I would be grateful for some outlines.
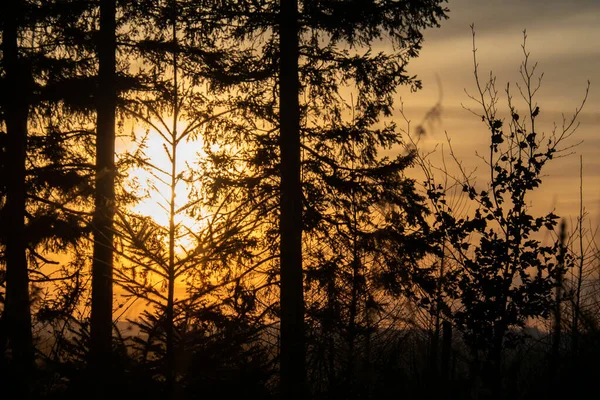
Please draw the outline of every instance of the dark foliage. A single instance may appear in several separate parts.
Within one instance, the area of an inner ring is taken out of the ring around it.
[[[525,47],[519,89],[525,107],[517,107],[507,86],[508,108],[503,119],[494,78],[481,83],[475,61],[477,117],[481,119],[489,136],[486,182],[476,182],[455,157],[459,177],[445,176],[439,185],[432,168],[392,120],[396,89],[402,85],[418,91],[422,83],[405,68],[420,53],[424,29],[437,27],[447,14],[443,0],[243,1],[20,1],[1,6],[2,52],[0,76],[0,380],[21,398],[75,399],[112,396],[149,399],[258,398],[370,399],[396,397],[481,399],[584,394],[598,372],[598,316],[594,288],[583,284],[598,257],[592,237],[584,255],[583,209],[578,221],[579,232],[570,236],[556,214],[533,215],[529,205],[529,193],[539,190],[547,163],[565,154],[581,108],[550,134],[542,133],[539,120],[545,110],[534,101],[540,83]],[[149,193],[162,196],[168,227],[129,207]],[[115,142],[131,124],[130,148],[115,159]],[[171,165],[161,166],[149,146],[155,133]],[[422,192],[408,171],[418,163],[428,177]],[[198,161],[192,165],[179,162],[184,148],[197,145]],[[142,170],[152,177],[144,189],[135,173]],[[455,207],[457,198],[472,205],[469,215]],[[136,307],[143,309],[126,322],[123,316]],[[176,189],[185,185],[189,194],[183,200]]]

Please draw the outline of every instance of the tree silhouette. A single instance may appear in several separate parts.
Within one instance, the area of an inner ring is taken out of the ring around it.
[[[310,234],[306,236],[304,246],[307,300],[307,318],[312,322],[310,339],[312,364],[309,372],[319,384],[327,383],[325,391],[356,393],[368,390],[367,370],[371,341],[376,342],[378,334],[384,331],[382,320],[389,324],[397,315],[395,298],[409,296],[416,291],[411,286],[422,284],[420,260],[428,248],[426,237],[427,225],[424,220],[426,212],[422,197],[417,194],[413,181],[405,176],[404,171],[413,162],[413,153],[408,153],[391,159],[368,149],[369,144],[349,141],[321,150],[321,158],[328,161],[325,167],[315,162],[309,167],[315,175],[307,174],[305,185],[309,187],[311,195],[307,203],[310,219]],[[348,136],[361,127],[361,122],[351,121],[339,128],[347,131]],[[402,144],[400,134],[391,129],[387,132],[390,143]],[[325,376],[320,375],[315,362],[324,363]]]
[[[289,398],[306,398],[305,373],[304,307],[303,288],[302,242],[303,219],[302,214],[301,161],[300,107],[299,102],[300,89],[299,74],[299,41],[298,2],[294,0],[280,2],[278,26],[279,40],[279,114],[280,188],[280,217],[279,221],[280,243],[280,327],[281,331],[280,370],[282,396]]]
[[[373,146],[387,139],[366,128],[376,123],[381,115],[390,115],[393,92],[399,84],[412,84],[416,89],[420,84],[406,75],[404,68],[409,59],[417,55],[422,39],[420,30],[437,24],[446,15],[440,1],[425,1],[409,5],[392,2],[304,2],[290,1],[281,3],[281,9],[273,2],[262,4],[225,2],[210,21],[231,41],[239,43],[239,54],[248,55],[243,60],[246,73],[237,73],[238,68],[229,68],[232,83],[241,82],[242,89],[237,96],[239,126],[231,132],[243,132],[244,145],[238,138],[228,150],[238,151],[235,159],[249,171],[236,177],[216,178],[215,182],[222,186],[224,182],[246,187],[251,196],[262,195],[265,199],[263,207],[279,224],[270,233],[280,232],[279,251],[281,337],[281,396],[292,398],[304,396],[304,363],[302,274],[302,231],[310,230],[305,202],[311,194],[301,188],[310,170],[302,166],[319,160],[320,146],[344,140],[365,141]],[[342,94],[347,90],[357,90],[356,112],[365,123],[365,129],[355,131],[356,137],[339,128],[349,107]],[[375,53],[370,46],[384,34],[396,45],[397,51]],[[215,157],[224,165],[233,160],[223,151]],[[224,132],[217,141],[231,143]],[[279,191],[279,197],[272,198],[273,189]],[[245,161],[239,158],[247,154]]]
[[[148,193],[164,198],[158,204],[167,216],[166,226],[162,226],[150,216],[135,212],[119,211],[117,221],[120,267],[116,272],[117,282],[127,293],[128,302],[144,301],[148,308],[130,322],[142,330],[135,340],[134,350],[142,365],[165,379],[165,397],[176,397],[198,383],[186,366],[196,354],[211,353],[218,346],[230,346],[220,337],[245,338],[251,346],[259,329],[254,322],[256,308],[249,277],[254,271],[246,262],[260,225],[260,220],[246,218],[246,210],[233,208],[223,203],[207,207],[201,193],[202,169],[194,171],[187,160],[182,162],[191,145],[200,153],[203,132],[216,126],[230,114],[229,109],[219,109],[219,92],[206,91],[206,86],[220,83],[211,68],[205,66],[204,59],[212,51],[221,51],[206,45],[199,56],[191,42],[185,11],[188,4],[184,2],[168,2],[164,4],[143,4],[144,10],[137,9],[135,34],[129,37],[137,62],[143,65],[140,75],[145,77],[145,86],[129,95],[123,109],[137,123],[147,128],[147,134],[133,139],[134,150],[124,158],[124,162],[148,173],[150,177],[146,183]],[[229,349],[236,353],[227,361],[211,354],[211,362],[244,363],[245,350],[233,344]],[[156,146],[158,141],[167,164],[163,165],[149,146]],[[188,193],[182,197],[182,186]],[[254,348],[250,353],[261,353]]]
[[[21,2],[3,14],[7,19],[4,28],[16,27],[15,36],[8,33],[4,38],[13,41],[15,53],[9,54],[10,43],[3,39],[3,86],[12,90],[3,91],[1,108],[4,127],[14,133],[14,121],[21,119],[23,154],[16,150],[16,135],[2,135],[2,196],[9,200],[0,211],[3,228],[0,242],[8,251],[3,255],[9,272],[14,264],[14,244],[22,240],[24,247],[25,275],[21,275],[22,285],[20,319],[27,319],[30,333],[33,325],[35,341],[45,325],[54,323],[64,309],[74,307],[81,291],[76,281],[80,276],[81,259],[74,256],[72,262],[61,263],[55,259],[56,253],[64,253],[80,248],[87,233],[86,222],[91,170],[87,151],[90,137],[87,127],[86,91],[83,84],[76,95],[70,90],[87,63],[79,57],[70,57],[73,49],[65,32],[75,17],[72,10],[66,13],[65,1],[53,3]],[[23,206],[21,215],[12,210],[14,200],[23,189]],[[50,285],[69,294],[59,299],[45,289]],[[7,297],[13,298],[14,278],[7,276]],[[13,173],[19,153],[23,156],[23,168],[17,168],[17,175]],[[5,308],[3,318],[12,318],[11,304]],[[8,380],[15,384],[31,374],[19,373],[20,378]],[[27,341],[28,336],[21,332],[19,341]],[[19,69],[15,78],[14,65],[7,65],[16,62]],[[13,353],[17,363],[21,352]],[[20,184],[15,187],[15,175]],[[19,324],[9,323],[17,329]],[[17,218],[22,225],[15,225]]]
[[[539,132],[536,120],[540,112],[534,98],[541,82],[541,77],[536,84],[535,72],[537,64],[532,65],[523,40],[524,60],[520,69],[522,84],[516,84],[527,108],[523,116],[513,104],[509,85],[506,89],[510,114],[508,124],[498,117],[497,105],[498,99],[494,77],[482,84],[479,79],[473,30],[474,71],[478,92],[472,98],[481,108],[481,113],[474,112],[485,124],[490,133],[489,155],[485,160],[490,176],[483,190],[465,171],[461,163],[454,157],[461,174],[456,181],[475,206],[474,215],[459,216],[449,207],[443,187],[431,178],[427,181],[428,194],[433,206],[437,226],[446,238],[446,254],[459,268],[446,272],[446,283],[443,289],[445,299],[458,301],[456,308],[446,314],[463,334],[472,352],[474,372],[477,376],[479,359],[484,362],[482,373],[485,387],[495,396],[503,396],[502,379],[503,350],[521,340],[515,329],[524,327],[529,318],[549,318],[554,306],[553,291],[571,262],[565,256],[561,239],[547,245],[541,242],[537,234],[545,230],[553,232],[558,218],[553,212],[539,217],[531,216],[525,196],[540,186],[543,167],[564,149],[564,141],[571,136],[576,128],[575,121],[582,107],[577,108],[572,118],[564,122],[562,128],[547,136]]]
[[[16,382],[13,390],[21,396],[28,399],[28,384],[32,372],[34,352],[32,340],[28,268],[26,249],[25,225],[26,189],[25,185],[26,175],[26,150],[28,133],[29,111],[31,101],[33,81],[31,69],[19,51],[19,30],[23,27],[26,3],[21,1],[12,4],[2,3],[2,59],[3,63],[5,91],[2,96],[3,121],[6,127],[6,137],[3,152],[7,159],[5,164],[11,166],[11,171],[6,182],[6,204],[3,210],[3,223],[10,226],[11,232],[3,228],[6,263],[6,299],[2,322],[7,332],[8,342],[13,354],[13,361],[11,369],[15,371],[9,380]]]
[[[489,155],[480,158],[487,166],[485,182],[476,182],[449,148],[459,174],[454,178],[443,164],[441,185],[431,165],[393,120],[395,90],[403,84],[417,91],[421,82],[406,72],[407,63],[420,52],[424,29],[437,26],[446,16],[443,0],[245,1],[198,2],[193,0],[123,2],[114,0],[95,2],[21,0],[1,5],[0,122],[0,372],[9,391],[22,398],[105,397],[116,391],[146,398],[250,397],[321,398],[372,398],[396,394],[428,396],[463,393],[499,398],[515,395],[527,379],[527,391],[563,392],[563,379],[577,375],[580,383],[593,376],[598,314],[585,276],[598,258],[593,235],[583,229],[584,212],[581,208],[574,233],[556,232],[556,214],[533,215],[528,196],[540,187],[547,162],[564,154],[582,107],[547,136],[540,132],[540,109],[535,100],[541,81],[525,47],[519,89],[525,110],[517,108],[508,85],[508,116],[503,120],[494,76],[481,82],[474,50],[477,115],[489,131]],[[142,197],[161,198],[164,220],[133,207]],[[546,343],[526,338],[532,322],[554,328]],[[426,174],[425,191],[420,194],[407,169],[418,162]],[[115,154],[118,135],[131,128],[126,152]],[[197,152],[194,162],[180,162],[190,148]],[[160,146],[166,165],[152,150]],[[553,238],[549,244],[540,238],[545,232]]]

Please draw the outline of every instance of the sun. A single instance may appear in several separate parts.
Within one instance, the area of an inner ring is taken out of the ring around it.
[[[186,209],[195,200],[190,198],[190,183],[185,179],[190,171],[205,154],[203,150],[204,144],[200,135],[187,135],[173,145],[173,139],[179,139],[189,126],[186,122],[177,121],[175,135],[172,128],[168,130],[169,124],[157,121],[151,126],[131,123],[132,134],[129,140],[121,145],[121,154],[138,159],[126,173],[127,177],[125,188],[141,198],[131,207],[129,211],[140,216],[149,217],[157,224],[169,230],[171,216],[179,230],[188,231],[197,231],[203,228],[205,212],[196,213],[193,218]],[[179,234],[176,247],[185,248],[191,245],[192,240],[184,234]],[[169,122],[166,117],[162,122]]]

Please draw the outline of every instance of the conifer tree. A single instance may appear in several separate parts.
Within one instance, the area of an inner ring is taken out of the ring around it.
[[[66,277],[81,272],[75,267],[53,260],[55,253],[66,252],[80,245],[86,234],[86,197],[89,193],[90,164],[85,152],[88,135],[86,128],[86,101],[74,103],[72,98],[85,99],[86,95],[82,84],[77,96],[73,96],[72,84],[86,67],[86,62],[73,55],[73,47],[65,35],[80,9],[69,9],[67,0],[50,4],[33,1],[15,3],[2,12],[2,27],[8,32],[3,37],[2,83],[4,88],[1,102],[2,124],[7,134],[2,134],[1,180],[2,208],[0,212],[3,221],[0,238],[0,244],[6,250],[1,261],[6,264],[6,284],[7,296],[3,316],[7,326],[21,331],[16,339],[19,344],[29,342],[27,353],[15,342],[15,331],[7,332],[13,361],[17,364],[32,366],[34,351],[31,340],[62,306],[71,307],[74,303],[66,298],[49,300],[54,303],[51,307],[41,289],[47,282],[54,281],[66,291],[73,287]],[[10,381],[14,384],[27,380],[31,374],[18,372],[21,368],[10,368],[20,377]],[[14,309],[15,289],[21,286],[19,310]],[[23,272],[16,275],[14,266],[17,259],[22,260]],[[15,134],[15,126],[20,129],[20,136]],[[21,206],[15,208],[17,197]],[[15,344],[22,350],[16,351]]]
[[[117,283],[127,292],[126,296],[129,302],[144,301],[148,306],[138,319],[131,320],[148,337],[135,340],[142,364],[150,367],[152,358],[160,359],[156,373],[165,379],[166,397],[178,397],[186,387],[181,382],[195,382],[194,372],[182,368],[194,354],[209,350],[201,346],[219,336],[241,337],[256,329],[251,323],[254,306],[246,276],[252,271],[241,269],[260,221],[245,218],[246,210],[231,208],[226,203],[207,208],[198,188],[203,171],[194,171],[189,165],[190,148],[201,154],[201,149],[192,147],[202,142],[202,133],[227,117],[230,110],[219,108],[219,91],[206,88],[220,83],[213,66],[207,64],[205,59],[224,51],[208,44],[200,51],[192,45],[185,15],[186,1],[171,1],[164,3],[148,3],[131,10],[136,22],[135,34],[128,39],[145,80],[144,89],[129,94],[123,109],[135,123],[147,129],[146,135],[134,137],[134,150],[126,156],[126,162],[147,174],[147,194],[163,199],[153,205],[164,212],[165,222],[158,223],[156,216],[122,210],[117,213],[118,255],[122,263],[116,274]],[[160,146],[160,155],[155,151]]]
[[[226,138],[227,132],[214,133],[209,144],[224,141],[230,145],[226,149],[237,155],[229,159],[223,150],[214,156],[223,167],[222,176],[215,178],[213,188],[218,190],[226,184],[242,186],[252,198],[263,198],[261,208],[271,217],[274,225],[269,234],[281,233],[277,253],[279,258],[281,338],[281,395],[287,398],[301,398],[306,395],[304,387],[305,364],[302,241],[302,234],[313,229],[313,218],[319,219],[319,208],[311,204],[311,198],[320,196],[305,183],[310,175],[326,174],[327,168],[336,169],[337,165],[320,155],[326,150],[346,141],[367,142],[369,151],[390,142],[384,133],[371,127],[383,116],[391,114],[394,90],[402,84],[420,87],[419,82],[405,73],[405,66],[409,59],[417,55],[422,41],[421,30],[438,24],[446,16],[442,1],[421,1],[414,3],[387,1],[300,2],[290,1],[256,3],[224,2],[207,16],[207,10],[194,9],[198,23],[220,32],[225,43],[237,43],[237,58],[242,60],[244,68],[230,59],[223,71],[229,78],[230,85],[237,85],[235,101],[239,111],[230,125],[237,125],[228,131],[236,134],[239,139]],[[350,132],[339,128],[349,112],[347,92],[356,91],[356,113],[363,126]],[[383,36],[389,39],[390,50],[375,52],[372,46]],[[239,173],[228,170],[225,165],[243,165],[247,172]],[[271,196],[274,190],[278,192],[278,197]]]
[[[2,224],[6,226],[3,230],[4,236],[6,267],[6,299],[2,322],[7,332],[8,345],[12,352],[12,373],[9,382],[16,385],[12,390],[28,399],[28,383],[32,372],[34,355],[31,322],[28,267],[26,250],[25,223],[26,199],[26,151],[33,82],[31,67],[27,62],[19,45],[19,37],[25,25],[26,2],[19,1],[11,4],[3,2],[1,11],[2,19],[2,63],[4,74],[3,78],[4,88],[2,95],[2,117],[6,129],[3,153],[6,158],[5,168],[10,167],[11,171],[6,180],[6,203],[2,211]]]

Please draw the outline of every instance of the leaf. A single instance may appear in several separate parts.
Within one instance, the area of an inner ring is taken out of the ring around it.
[[[496,134],[492,135],[492,143],[495,144],[499,144],[504,142],[504,139],[502,133],[498,133],[500,134]]]

